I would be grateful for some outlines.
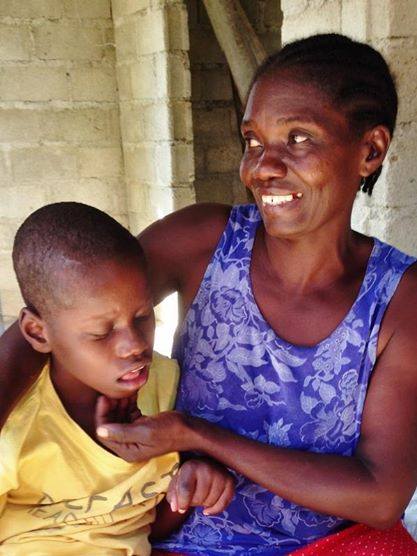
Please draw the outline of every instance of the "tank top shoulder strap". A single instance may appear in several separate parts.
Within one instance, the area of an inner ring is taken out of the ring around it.
[[[369,330],[369,335],[368,354],[372,367],[376,359],[376,349],[379,329],[386,310],[395,292],[402,277],[406,271],[412,264],[416,262],[417,258],[405,254],[396,248],[385,243],[375,238],[375,243],[364,280],[362,294],[359,303],[358,312],[363,308],[363,319],[368,322]]]
[[[368,296],[372,291],[374,298],[374,304],[380,309],[385,310],[391,300],[402,277],[405,272],[416,260],[416,258],[405,254],[396,248],[385,243],[375,238],[375,243],[371,259],[369,263],[365,281],[369,285],[369,290],[364,293]],[[370,311],[370,318],[375,318],[374,312]],[[383,318],[381,315],[379,320]],[[373,324],[376,324],[375,319]]]
[[[391,269],[401,277],[402,273],[412,264],[417,261],[416,257],[405,254],[398,249],[375,238],[375,245],[376,247],[374,255],[376,261],[378,265],[387,269]]]
[[[222,266],[226,264],[229,259],[243,258],[251,256],[254,238],[261,219],[259,212],[256,205],[249,204],[233,206],[227,224],[210,263],[205,274],[205,278],[209,276],[213,270],[214,265],[220,262]]]
[[[174,358],[182,360],[181,352],[185,346],[187,325],[201,318],[201,312],[210,312],[210,294],[226,283],[230,286],[239,284],[243,277],[244,282],[249,271],[249,266],[254,238],[261,218],[256,205],[246,204],[244,205],[237,205],[232,208],[228,221],[215,250],[206,269],[199,288],[181,324],[175,334],[172,354]]]

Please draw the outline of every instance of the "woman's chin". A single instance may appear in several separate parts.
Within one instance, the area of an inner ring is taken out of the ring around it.
[[[304,229],[300,222],[294,221],[289,222],[279,219],[263,218],[264,227],[267,234],[272,237],[281,239],[292,238],[298,236],[302,234]]]

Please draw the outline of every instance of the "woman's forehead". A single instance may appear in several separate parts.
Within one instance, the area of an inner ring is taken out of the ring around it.
[[[308,109],[309,107],[313,108],[318,104],[329,107],[331,104],[330,96],[316,83],[295,71],[276,72],[262,76],[254,83],[249,96],[247,106],[252,110],[262,104],[271,100],[274,100],[293,104]]]
[[[347,115],[342,109],[334,104],[328,94],[317,84],[311,81],[306,81],[300,73],[276,72],[271,75],[263,75],[254,84],[250,92],[242,124],[242,128],[267,122],[276,125],[288,125],[300,123],[304,123],[322,126],[329,126],[334,129],[350,127]]]

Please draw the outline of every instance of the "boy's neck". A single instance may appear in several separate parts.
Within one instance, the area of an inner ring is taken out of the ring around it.
[[[94,438],[95,429],[94,418],[96,402],[99,393],[87,385],[81,382],[64,370],[60,369],[59,365],[54,364],[53,357],[50,364],[50,376],[56,392],[69,416],[88,434]]]

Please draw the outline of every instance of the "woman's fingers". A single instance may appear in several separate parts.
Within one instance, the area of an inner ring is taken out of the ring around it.
[[[95,417],[96,419],[96,426],[98,427],[112,423],[123,424],[129,424],[141,417],[141,413],[137,406],[137,397],[136,394],[128,398],[116,399],[110,399],[105,396],[101,396],[97,399]],[[103,439],[114,440],[111,436],[106,437],[103,435],[98,435]]]
[[[137,402],[137,393],[134,394],[134,395],[129,398],[128,417],[128,422],[131,422],[130,423],[134,421],[142,415],[138,407]]]
[[[101,425],[96,429],[97,436],[101,442],[107,446],[111,446],[111,450],[127,461],[144,461],[162,454],[173,450],[165,450],[156,444],[148,444],[147,439],[148,435],[146,429],[140,423],[136,422],[131,424],[116,424],[116,423]],[[147,418],[143,417],[138,420],[140,421]]]
[[[141,441],[142,434],[141,426],[136,423],[128,424],[122,424],[114,423],[108,424],[108,421],[104,421],[97,429],[97,435],[107,441],[113,441],[119,443],[140,443]]]
[[[127,398],[121,398],[118,402],[117,408],[118,412],[117,418],[116,421],[124,423],[129,422],[128,419],[127,412],[128,414],[128,409],[129,399]]]
[[[109,413],[111,408],[111,400],[105,396],[99,396],[96,403],[95,414],[95,418],[96,426],[101,427],[99,426],[103,425],[108,422]]]
[[[171,411],[148,417],[145,416],[141,417],[131,424],[109,423],[105,423],[97,432],[100,437],[119,442],[130,442],[142,444],[150,449],[159,450],[159,454],[182,449],[180,445],[184,440],[184,435],[180,426],[181,416],[177,412]]]

